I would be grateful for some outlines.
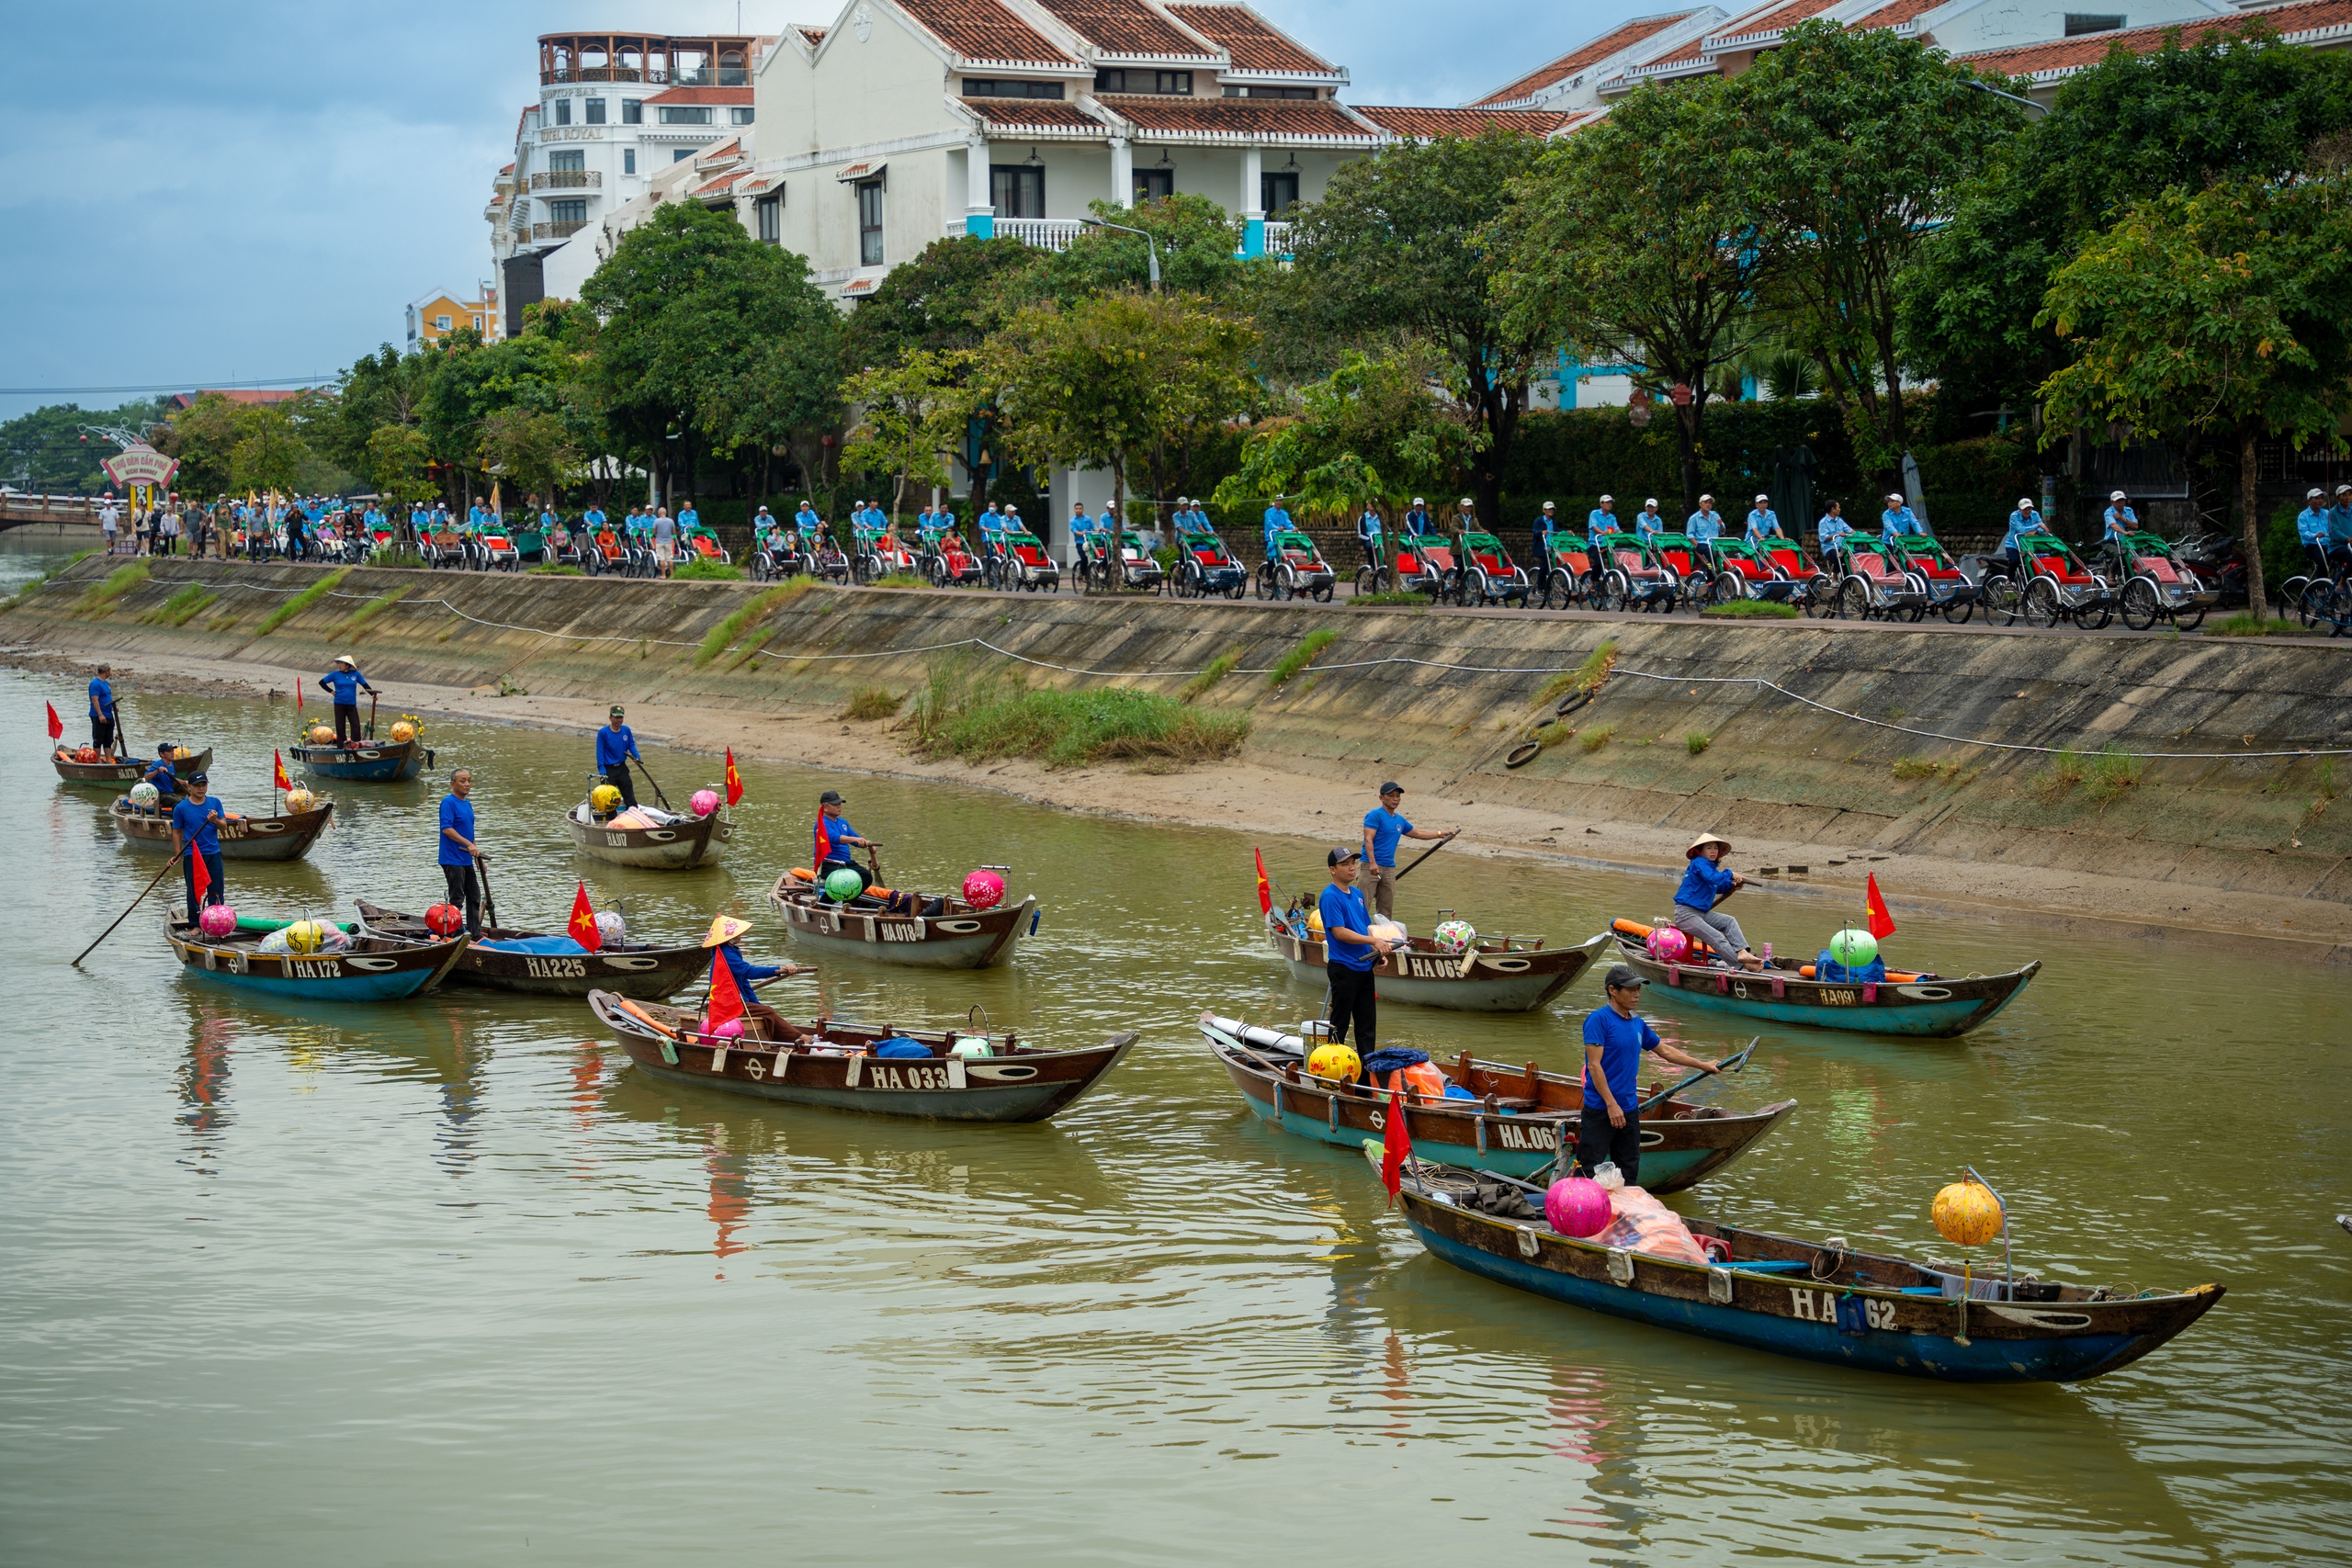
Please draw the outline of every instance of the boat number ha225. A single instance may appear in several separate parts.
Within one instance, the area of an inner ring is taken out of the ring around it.
[[[526,956],[526,971],[530,976],[543,978],[583,978],[586,973],[584,959],[575,958]]]

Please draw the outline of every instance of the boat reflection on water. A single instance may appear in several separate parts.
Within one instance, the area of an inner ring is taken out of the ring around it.
[[[729,1153],[725,1125],[713,1123],[709,1128],[705,1165],[707,1176],[707,1214],[716,1231],[712,1252],[720,1264],[713,1278],[726,1280],[725,1260],[746,1250],[749,1244],[737,1235],[751,1217],[752,1190],[749,1174],[750,1158]]]
[[[198,1151],[209,1157],[218,1151],[207,1139],[225,1130],[234,1120],[229,1100],[232,1047],[237,1037],[237,1016],[232,1008],[209,996],[192,999],[187,1051],[177,1074],[179,1123],[198,1139]]]

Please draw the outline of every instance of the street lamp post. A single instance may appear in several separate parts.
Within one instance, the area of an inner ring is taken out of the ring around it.
[[[1156,292],[1161,288],[1161,276],[1155,238],[1146,231],[1091,218],[1080,219],[1083,224],[1091,227],[1114,230],[1137,235],[1146,239],[1148,249],[1148,279],[1151,289]]]

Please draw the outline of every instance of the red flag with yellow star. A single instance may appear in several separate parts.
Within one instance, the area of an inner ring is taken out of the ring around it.
[[[290,791],[293,786],[282,762],[282,754],[274,748],[273,754],[273,788],[277,791]]]
[[[1272,897],[1271,887],[1262,861],[1262,851],[1253,849],[1256,869],[1256,885],[1262,914],[1271,914]]]
[[[714,1034],[727,1021],[742,1019],[746,1012],[743,998],[723,950],[714,950],[713,964],[709,978],[709,990],[706,1031]]]
[[[742,782],[729,747],[726,750],[725,763],[726,803],[730,807],[740,804],[743,795]]]
[[[601,935],[589,897],[582,882],[578,885],[575,900],[567,926],[567,933],[584,949],[592,953],[601,949]]]

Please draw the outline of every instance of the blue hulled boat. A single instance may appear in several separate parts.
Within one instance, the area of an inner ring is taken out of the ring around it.
[[[306,953],[262,952],[262,944],[270,933],[297,922],[240,919],[236,930],[222,937],[209,937],[191,922],[167,918],[166,937],[189,976],[239,989],[310,1000],[381,1002],[424,995],[437,987],[467,949],[469,939],[461,931],[453,941],[409,942],[375,936],[347,926],[334,928],[348,938],[347,945]]]
[[[300,743],[290,749],[295,761],[315,775],[348,781],[368,783],[392,783],[412,780],[433,762],[433,753],[419,738],[404,741],[377,743],[373,740],[352,745]]]

